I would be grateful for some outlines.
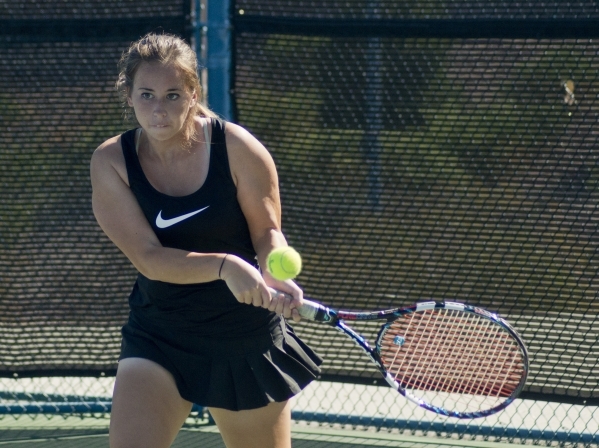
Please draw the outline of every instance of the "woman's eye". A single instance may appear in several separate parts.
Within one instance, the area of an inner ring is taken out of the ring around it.
[[[167,98],[171,100],[175,100],[179,98],[179,94],[172,93],[172,94],[167,95]]]
[[[150,99],[152,98],[152,94],[148,92],[143,92],[141,95],[142,98],[145,99]]]

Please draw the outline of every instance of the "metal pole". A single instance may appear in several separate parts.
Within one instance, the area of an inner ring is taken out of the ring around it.
[[[198,72],[202,89],[202,94],[200,101],[205,105],[207,105],[207,80],[206,57],[206,34],[207,30],[206,15],[206,0],[191,0],[191,24],[192,28],[191,41],[191,45],[198,57]]]
[[[207,82],[207,102],[209,107],[223,118],[227,120],[232,120],[231,94],[231,61],[232,57],[231,28],[229,17],[230,11],[230,0],[206,0],[207,6],[207,16],[206,39],[207,43],[206,54]]]
[[[383,77],[383,51],[381,38],[372,37],[367,39],[366,57],[367,61],[366,70],[364,135],[362,141],[362,149],[368,171],[367,177],[369,186],[368,200],[371,205],[375,209],[380,206],[380,198],[383,187],[381,179],[381,161],[382,145],[380,141],[380,134],[383,129],[383,96],[384,92]],[[379,0],[368,1],[369,18],[381,18]]]

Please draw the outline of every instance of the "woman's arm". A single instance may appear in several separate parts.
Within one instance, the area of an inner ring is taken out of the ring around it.
[[[237,188],[238,200],[248,223],[253,245],[258,257],[259,266],[266,267],[266,259],[271,250],[277,247],[286,246],[287,242],[281,230],[281,207],[277,171],[271,155],[259,141],[243,128],[232,123],[226,123],[226,139],[232,175]],[[282,297],[275,298],[268,304],[268,308],[287,317],[300,318],[295,310],[302,302],[302,291],[294,282],[290,281],[281,282],[273,279],[264,268],[263,275],[267,285],[290,294],[294,298],[291,301]],[[228,260],[222,270],[228,274],[227,268]]]

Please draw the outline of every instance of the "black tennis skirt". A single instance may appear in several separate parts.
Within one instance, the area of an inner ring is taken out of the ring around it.
[[[131,316],[122,330],[123,339],[120,359],[136,357],[152,360],[168,370],[174,377],[180,394],[183,398],[198,405],[236,411],[260,408],[272,402],[282,402],[297,394],[319,375],[322,359],[300,340],[283,318],[274,321],[269,332],[237,339],[225,339],[198,337],[185,333],[184,338],[174,332],[159,332],[146,328]]]

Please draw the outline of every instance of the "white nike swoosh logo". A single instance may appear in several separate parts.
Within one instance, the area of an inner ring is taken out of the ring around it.
[[[163,229],[171,226],[191,217],[207,209],[209,206],[205,207],[196,211],[170,219],[163,219],[161,215],[162,211],[160,211],[156,219],[156,227]]]

